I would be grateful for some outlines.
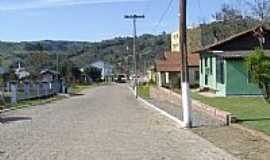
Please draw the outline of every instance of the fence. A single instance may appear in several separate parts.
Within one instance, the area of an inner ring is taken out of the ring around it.
[[[65,87],[64,83],[62,81],[44,82],[37,82],[33,83],[27,81],[19,84],[16,82],[9,82],[5,89],[4,94],[5,99],[9,100],[11,103],[15,103],[18,101],[26,100],[31,99],[43,98],[52,96],[62,92]]]

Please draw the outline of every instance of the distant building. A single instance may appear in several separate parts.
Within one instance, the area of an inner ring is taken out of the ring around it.
[[[171,35],[171,52],[180,52],[179,36],[179,32],[172,32]]]
[[[60,73],[56,71],[47,69],[43,70],[40,72],[40,77],[41,81],[47,82],[51,82],[57,80],[59,80],[60,76]]]
[[[113,71],[113,66],[110,64],[101,60],[94,62],[90,64],[90,66],[95,67],[101,70],[101,79],[104,80],[105,80],[106,77],[110,77],[114,74],[112,73]]]
[[[156,68],[158,84],[159,86],[176,88],[180,88],[181,75],[182,67],[181,60],[182,58],[180,53],[178,52],[165,52],[164,58],[160,59],[161,60],[156,61]],[[190,83],[193,87],[199,84],[199,55],[197,54],[189,54],[188,57],[188,61],[189,77]]]
[[[157,79],[156,77],[159,86],[167,87],[180,88],[182,66],[182,63],[181,65],[182,57],[180,51],[180,37],[179,32],[175,32],[171,33],[171,50],[164,53],[164,57],[156,61],[155,65],[155,69],[157,73]],[[197,54],[193,54],[189,53],[188,56],[188,62],[189,76],[190,84],[193,86],[198,86],[199,82],[199,55]]]

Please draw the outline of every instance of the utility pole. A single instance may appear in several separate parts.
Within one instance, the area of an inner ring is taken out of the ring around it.
[[[133,21],[133,51],[134,61],[134,65],[135,81],[134,87],[135,91],[135,95],[137,99],[138,97],[138,88],[137,90],[138,83],[137,68],[137,61],[136,46],[136,40],[137,36],[136,33],[137,35],[136,24],[136,20],[138,19],[142,19],[146,17],[143,15],[139,15],[133,14],[135,15],[125,15],[124,18],[128,19],[132,19]]]
[[[56,53],[56,71],[59,72],[59,55],[60,54]]]
[[[191,102],[189,84],[189,79],[188,62],[187,43],[187,35],[186,16],[186,0],[179,0],[180,17],[179,30],[180,38],[179,40],[180,44],[181,60],[182,68],[182,72],[181,78],[182,82],[181,86],[182,90],[182,100],[183,116],[183,120],[186,128],[188,128],[192,127],[192,123],[191,110],[192,112],[191,106]]]

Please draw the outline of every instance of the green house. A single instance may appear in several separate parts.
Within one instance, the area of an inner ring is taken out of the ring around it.
[[[245,64],[245,59],[254,49],[262,44],[263,47],[266,54],[270,56],[270,30],[269,30],[262,26],[260,26],[241,33],[237,34],[222,41],[220,41],[201,50],[196,52],[200,53],[200,88],[214,93],[218,96],[244,96],[261,95],[262,93],[257,84],[253,83],[251,79],[247,68]]]

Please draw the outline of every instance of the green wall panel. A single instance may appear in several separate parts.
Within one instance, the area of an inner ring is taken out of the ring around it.
[[[227,62],[227,78],[226,95],[260,95],[261,93],[261,92],[257,85],[253,83],[248,82],[248,73],[247,69],[245,65],[244,59],[228,59]]]

